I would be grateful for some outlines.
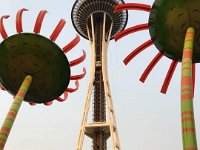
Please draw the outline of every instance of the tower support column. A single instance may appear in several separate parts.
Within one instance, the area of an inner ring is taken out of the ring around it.
[[[111,93],[108,76],[107,56],[107,52],[110,40],[114,38],[115,34],[123,30],[127,24],[128,16],[128,11],[123,11],[115,13],[114,8],[117,4],[121,4],[125,2],[122,0],[76,0],[73,6],[71,14],[72,22],[74,27],[79,34],[83,37],[89,40],[91,51],[91,58],[90,75],[88,88],[84,110],[81,125],[79,136],[77,145],[76,150],[82,150],[85,135],[92,139],[92,144],[93,150],[107,150],[107,142],[108,138],[111,138],[112,146],[112,150],[119,150],[121,149],[119,140],[117,127],[116,124],[115,113],[113,105]],[[92,121],[88,121],[90,105],[93,106],[92,111],[93,112]]]
[[[96,14],[91,14],[89,23],[87,25],[87,31],[91,49],[91,66],[89,84],[82,120],[77,146],[76,150],[82,150],[84,137],[86,135],[92,139],[93,143],[93,150],[107,150],[107,139],[111,136],[112,144],[112,150],[121,150],[116,123],[114,107],[113,106],[110,88],[108,77],[107,60],[107,52],[112,30],[113,26],[112,22],[108,22],[106,13],[101,12]],[[93,93],[94,104],[93,115],[93,122],[88,124],[87,122],[88,114],[92,96]],[[106,118],[106,113],[108,115]]]

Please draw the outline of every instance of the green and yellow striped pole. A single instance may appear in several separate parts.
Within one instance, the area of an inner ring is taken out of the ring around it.
[[[193,100],[192,73],[192,62],[193,50],[194,36],[195,32],[194,28],[191,27],[187,30],[185,38],[183,54],[182,63],[182,67],[181,86],[181,104],[182,124],[182,132],[183,144],[184,150],[196,150],[198,149],[197,146],[195,128],[195,124],[193,108]]]
[[[25,96],[30,85],[32,81],[32,77],[28,75],[24,80],[17,94],[14,99],[13,104],[12,104],[5,120],[4,121],[3,125],[0,131],[0,150],[3,150],[5,145],[10,132],[13,124],[14,122],[20,107]]]

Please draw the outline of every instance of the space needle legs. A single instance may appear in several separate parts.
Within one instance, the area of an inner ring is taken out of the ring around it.
[[[93,140],[93,150],[107,150],[107,139],[111,136],[112,146],[112,150],[121,150],[118,134],[118,130],[116,124],[115,113],[113,105],[108,77],[107,58],[107,52],[113,25],[112,22],[108,22],[106,13],[101,12],[103,13],[91,14],[90,19],[90,23],[87,24],[87,28],[88,36],[90,44],[91,52],[91,66],[89,83],[83,115],[81,125],[78,141],[77,145],[76,150],[82,150],[84,138],[85,134]],[[94,104],[93,117],[93,122],[88,124],[87,120],[88,118],[89,110],[92,97],[93,93]],[[105,30],[109,30],[107,35]],[[108,117],[105,115],[108,114]],[[94,22],[97,21],[99,22]]]

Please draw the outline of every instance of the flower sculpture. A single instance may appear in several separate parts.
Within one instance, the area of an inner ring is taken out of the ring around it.
[[[13,36],[8,36],[4,27],[3,21],[9,17],[8,15],[0,17],[0,33],[4,40],[0,45],[0,77],[1,89],[7,91],[13,95],[15,95],[15,98],[10,110],[8,113],[0,132],[0,149],[3,149],[12,126],[19,109],[23,100],[30,103],[32,105],[39,103],[43,103],[48,106],[52,104],[55,99],[58,101],[62,102],[66,100],[68,96],[68,93],[73,93],[78,89],[79,85],[78,81],[84,77],[86,73],[85,67],[82,74],[76,75],[71,75],[71,68],[79,64],[85,60],[86,54],[84,50],[82,56],[76,59],[69,62],[65,54],[74,48],[80,41],[80,37],[77,35],[71,42],[61,49],[55,42],[60,33],[64,27],[66,22],[64,19],[61,19],[48,39],[40,34],[40,32],[43,20],[47,12],[46,10],[40,11],[36,20],[35,26],[33,32],[35,33],[27,33],[23,32],[22,23],[22,15],[24,11],[29,11],[24,8],[19,10],[16,16],[16,26],[17,34],[11,35]],[[76,88],[69,88],[68,86],[70,81],[74,81]],[[21,88],[19,90],[20,84]],[[23,83],[21,86],[22,81]]]
[[[144,82],[154,67],[164,55],[165,56],[173,60],[172,61],[164,81],[161,91],[162,93],[166,93],[172,77],[178,63],[178,62],[182,62],[181,91],[181,108],[182,126],[183,144],[184,150],[197,150],[197,145],[196,138],[194,117],[193,108],[193,100],[195,80],[195,63],[200,62],[200,23],[199,19],[200,15],[200,0],[155,0],[153,6],[148,5],[144,4],[132,3],[120,4],[115,7],[115,12],[126,10],[139,10],[143,11],[150,12],[149,18],[149,22],[144,24],[137,25],[126,29],[115,35],[115,40],[117,41],[125,36],[138,31],[145,30],[149,29],[151,39],[145,42],[134,50],[124,59],[124,63],[127,65],[133,58],[143,51],[148,47],[154,44],[159,51],[158,53],[149,64],[140,78],[140,82]]]

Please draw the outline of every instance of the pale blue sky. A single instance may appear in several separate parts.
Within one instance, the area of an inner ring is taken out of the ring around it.
[[[171,61],[167,58],[163,58],[151,73],[145,84],[139,82],[140,76],[148,64],[157,53],[157,49],[153,46],[137,56],[127,67],[121,62],[131,51],[145,41],[149,39],[149,35],[148,31],[142,31],[128,36],[116,43],[112,40],[110,44],[108,59],[109,65],[109,75],[113,100],[115,108],[118,128],[121,144],[123,150],[182,150],[181,136],[180,113],[180,64],[179,64],[169,87],[167,95],[160,94],[159,92]],[[78,136],[87,89],[89,74],[80,82],[80,88],[78,92],[71,94],[66,102],[62,103],[55,102],[52,106],[48,107],[41,105],[33,107],[26,103],[23,103],[7,143],[5,150],[75,150]],[[55,43],[62,47],[75,37],[76,33],[72,26],[70,14],[74,0],[0,0],[0,16],[5,15],[10,15],[11,17],[5,21],[5,27],[9,35],[15,34],[15,20],[16,12],[21,8],[28,8],[29,12],[24,12],[23,17],[23,27],[25,32],[32,32],[37,15],[40,10],[45,9],[49,12],[45,17],[41,33],[42,35],[49,36],[61,17],[67,20],[67,25]],[[72,69],[72,73],[79,73],[85,65],[89,73],[90,50],[88,41],[82,38],[80,44],[66,56],[71,60],[81,55],[81,49],[85,49],[87,53],[87,58],[85,62],[79,66]],[[199,77],[196,82],[197,83],[194,103],[198,142],[200,144],[200,94]],[[1,125],[12,102],[12,97],[6,92],[0,92],[0,125]],[[129,22],[127,27],[141,23],[147,23],[149,13],[136,11],[129,12]],[[90,140],[86,139],[83,150],[91,150]],[[143,3],[152,5],[153,0],[142,0]],[[141,0],[127,0],[126,2],[141,2]],[[197,66],[197,78],[199,74],[199,66]],[[107,150],[111,150],[110,143]]]

